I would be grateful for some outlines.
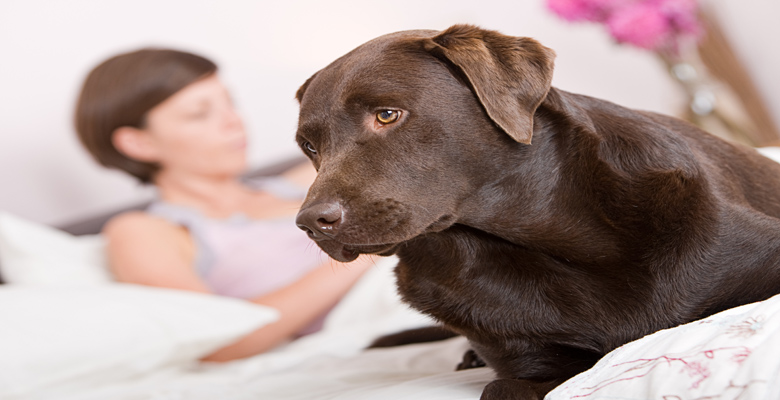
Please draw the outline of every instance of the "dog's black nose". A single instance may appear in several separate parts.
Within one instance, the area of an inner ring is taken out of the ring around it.
[[[301,210],[298,214],[296,219],[296,223],[299,228],[307,232],[310,238],[314,240],[321,240],[335,235],[342,221],[344,211],[340,203],[336,202],[326,202],[312,205]]]

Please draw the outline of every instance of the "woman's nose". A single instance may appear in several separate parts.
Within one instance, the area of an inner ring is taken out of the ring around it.
[[[233,107],[229,107],[223,111],[223,123],[225,127],[232,128],[243,127],[243,122],[237,110]]]

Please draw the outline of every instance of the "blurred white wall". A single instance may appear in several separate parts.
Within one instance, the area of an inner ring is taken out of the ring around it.
[[[251,134],[250,158],[252,165],[259,166],[297,154],[293,139],[297,118],[296,89],[310,75],[353,47],[381,34],[408,29],[443,29],[454,23],[472,23],[513,35],[534,37],[558,52],[554,85],[567,90],[597,96],[636,108],[673,113],[681,106],[680,94],[653,56],[629,47],[614,45],[601,26],[564,23],[544,9],[544,0],[444,0],[376,2],[353,0],[314,1],[190,0],[136,0],[131,2],[91,0],[1,0],[0,5],[0,209],[34,220],[52,224],[64,223],[146,199],[154,194],[123,174],[98,167],[80,147],[72,127],[71,113],[82,79],[94,65],[113,54],[145,46],[166,46],[197,52],[218,62],[223,80],[230,86]],[[780,80],[775,76],[780,67],[780,51],[774,40],[780,36],[780,26],[769,19],[780,14],[780,2],[767,0],[715,0],[728,31],[761,87],[776,118],[780,115]]]

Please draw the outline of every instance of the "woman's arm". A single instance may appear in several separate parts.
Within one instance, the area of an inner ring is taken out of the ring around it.
[[[104,230],[108,243],[109,262],[113,273],[118,281],[123,282],[208,293],[212,293],[193,268],[195,246],[187,230],[142,212],[134,212],[121,215],[111,220]],[[348,264],[328,262],[316,268],[297,281],[276,291],[251,300],[255,303],[270,306],[280,311],[280,319],[251,333],[238,341],[205,357],[206,361],[227,361],[259,354],[289,339],[336,304],[373,263],[372,259],[365,257]]]
[[[280,311],[281,318],[276,322],[259,329],[235,343],[219,350],[203,359],[205,361],[227,361],[262,353],[290,338],[335,305],[374,262],[370,257],[363,257],[347,265],[333,261],[320,266],[290,285],[252,300],[254,303],[270,306]]]

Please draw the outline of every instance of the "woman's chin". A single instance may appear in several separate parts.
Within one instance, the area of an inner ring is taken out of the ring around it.
[[[248,162],[247,161],[246,152],[241,152],[241,154],[234,157],[229,158],[224,164],[224,169],[227,173],[235,175],[240,175],[246,173],[249,168]]]

